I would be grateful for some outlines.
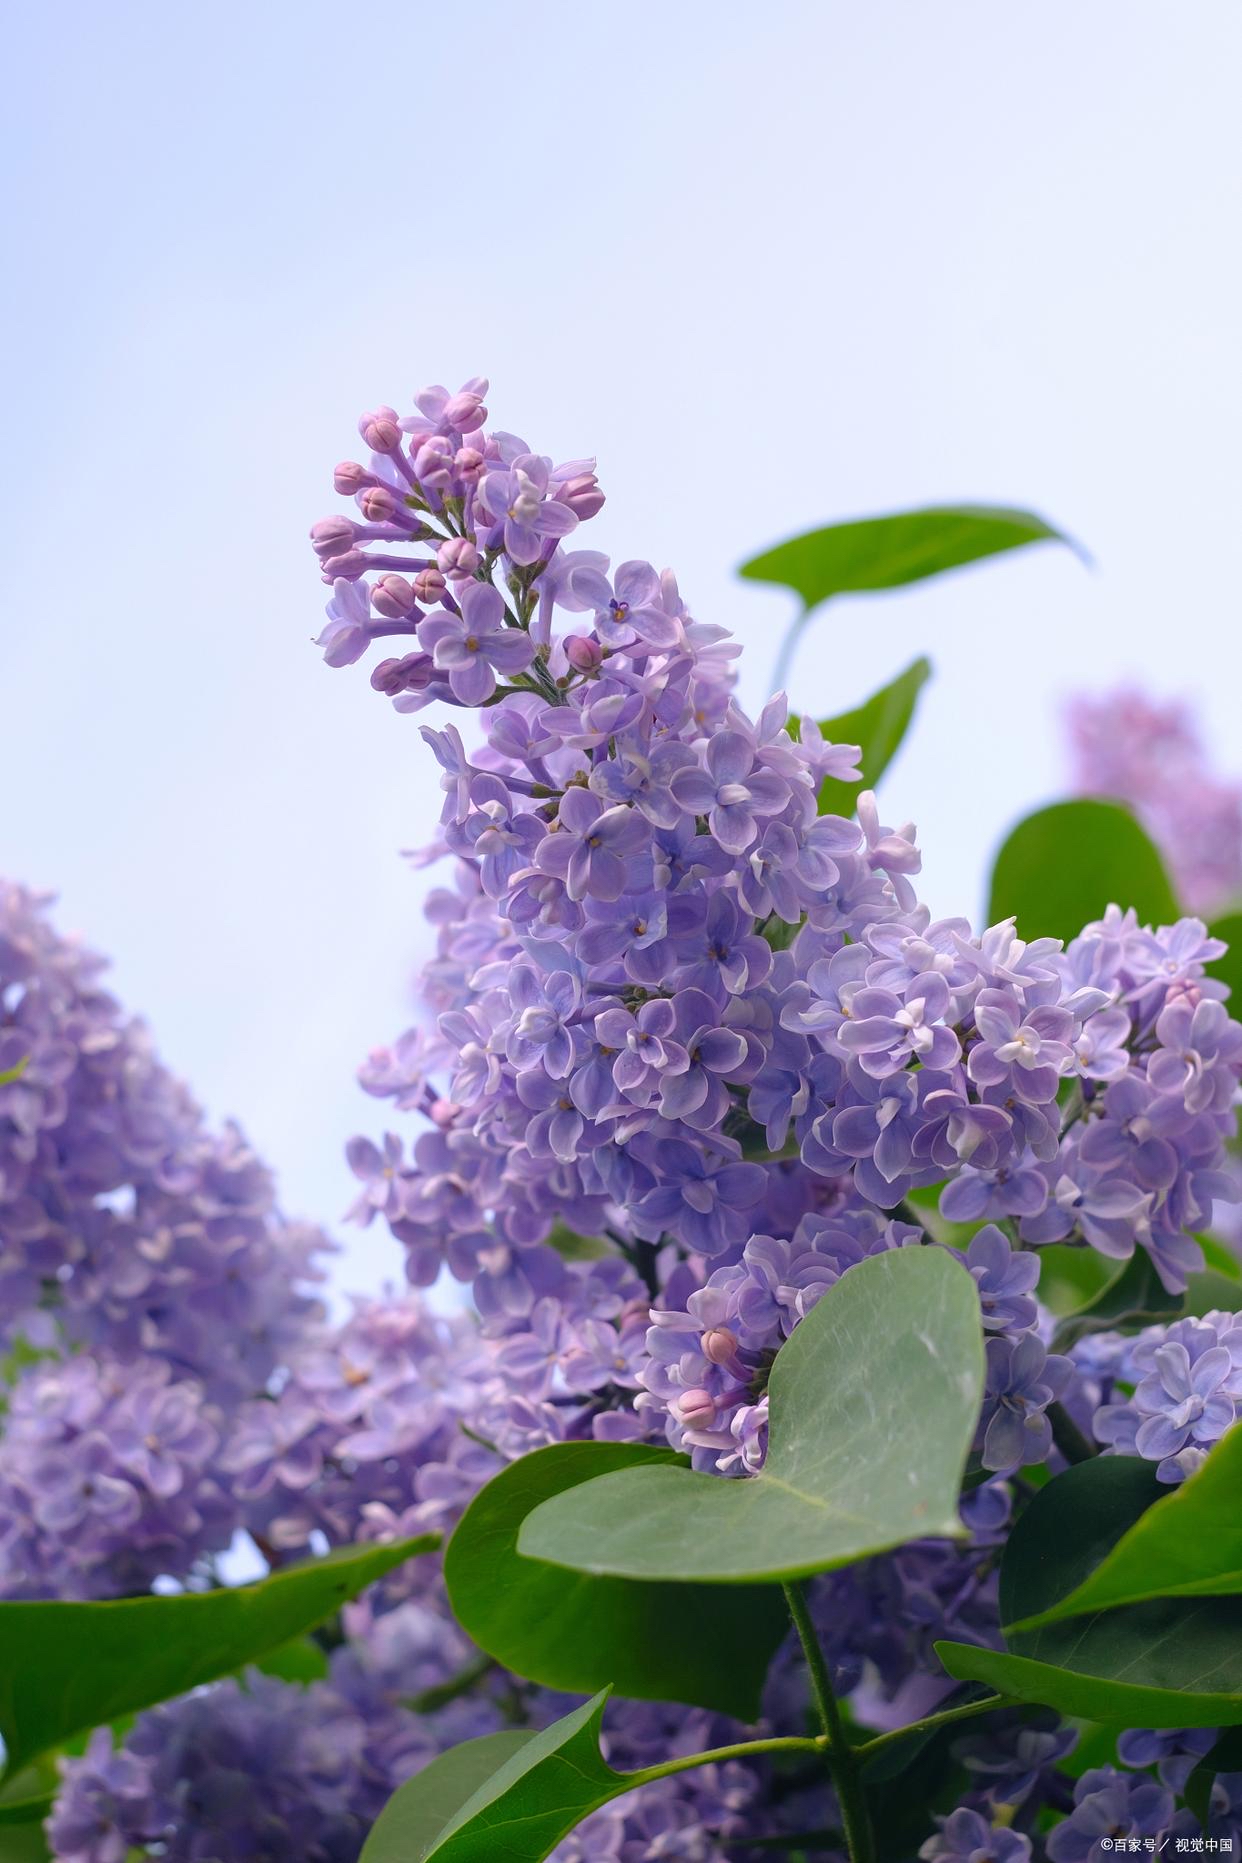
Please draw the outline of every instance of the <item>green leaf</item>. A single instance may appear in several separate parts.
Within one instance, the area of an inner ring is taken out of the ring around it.
[[[1242,1593],[1242,1427],[1236,1425],[1211,1451],[1198,1471],[1172,1489],[1165,1487],[1081,1583],[1038,1614],[1022,1622],[1024,1628],[1160,1597],[1216,1596]]]
[[[466,1802],[511,1758],[535,1736],[529,1731],[513,1729],[478,1737],[447,1750],[398,1789],[381,1811],[364,1845],[359,1863],[421,1863],[436,1840]]]
[[[1195,1237],[1204,1253],[1206,1266],[1215,1275],[1230,1281],[1242,1282],[1242,1263],[1231,1247],[1216,1237],[1209,1234],[1199,1234]]]
[[[854,811],[859,787],[874,788],[900,746],[910,724],[920,690],[932,674],[931,662],[921,656],[886,686],[877,691],[859,707],[818,723],[823,739],[835,744],[860,746],[862,777],[852,784],[830,777],[824,778],[819,797],[819,812],[849,817]]]
[[[1238,1002],[1242,1002],[1242,912],[1232,912],[1213,921],[1209,928],[1211,935],[1224,941],[1229,947],[1224,955],[1207,966],[1208,973],[1228,984],[1236,1015]]]
[[[992,874],[988,924],[1015,916],[1019,933],[1028,940],[1047,935],[1070,940],[1111,905],[1135,909],[1142,924],[1172,924],[1180,912],[1159,852],[1129,810],[1117,803],[1087,798],[1052,804],[1027,817],[1012,830],[998,852]]]
[[[566,1260],[595,1260],[617,1255],[620,1251],[609,1239],[582,1236],[562,1223],[556,1223],[545,1242]]]
[[[329,1667],[325,1651],[309,1636],[301,1636],[258,1658],[252,1665],[262,1673],[284,1681],[304,1685],[324,1679],[329,1675]]]
[[[1134,1330],[1156,1322],[1165,1321],[1182,1310],[1185,1296],[1171,1294],[1163,1287],[1147,1253],[1137,1248],[1130,1260],[1094,1297],[1062,1319],[1055,1332],[1052,1349],[1060,1354],[1088,1334],[1101,1331]]]
[[[1217,1773],[1242,1771],[1242,1727],[1235,1726],[1223,1733],[1210,1750],[1192,1771],[1181,1796],[1187,1807],[1205,1829],[1208,1823],[1212,1787]]]
[[[458,1766],[436,1776],[437,1762],[403,1786],[382,1813],[359,1861],[364,1863],[539,1863],[575,1826],[597,1808],[652,1774],[619,1774],[607,1766],[599,1751],[600,1723],[607,1695],[605,1691],[515,1748],[511,1740],[508,1756],[493,1746],[495,1735],[471,1742],[443,1757],[460,1756]],[[437,1829],[432,1826],[441,1809],[448,1812]],[[430,1805],[425,1795],[428,1785],[434,1794]]]
[[[770,1435],[766,1464],[754,1478],[732,1481],[667,1465],[623,1470],[571,1489],[538,1506],[519,1529],[519,1552],[579,1571],[639,1579],[750,1583],[817,1573],[922,1536],[961,1537],[956,1503],[981,1399],[983,1362],[977,1291],[967,1271],[940,1248],[908,1248],[865,1259],[826,1292],[776,1356],[770,1380]]]
[[[1011,1698],[1047,1704],[1064,1714],[1116,1725],[1156,1727],[1222,1726],[1242,1723],[1242,1598],[1186,1600],[1165,1598],[1008,1634],[1009,1648],[1003,1652],[946,1642],[935,1646],[946,1669],[955,1679],[982,1681]],[[1101,1457],[1068,1469],[1039,1492],[1019,1519],[1007,1545],[1001,1572],[1001,1616],[1011,1626],[1035,1620],[1082,1583],[1118,1540],[1156,1502],[1162,1491],[1153,1465],[1135,1458]]]
[[[831,525],[797,536],[745,562],[738,573],[746,579],[789,587],[802,598],[806,610],[792,630],[782,660],[813,609],[833,596],[890,589],[925,579],[1013,549],[1043,542],[1060,542],[1083,554],[1072,540],[1030,511],[1000,506],[964,505],[923,508]]]
[[[477,1645],[515,1673],[549,1687],[575,1693],[592,1692],[609,1683],[626,1696],[697,1704],[749,1721],[758,1718],[760,1694],[769,1664],[790,1625],[780,1590],[756,1590],[742,1613],[715,1586],[658,1584],[590,1576],[518,1554],[518,1535],[524,1520],[544,1501],[616,1470],[685,1466],[670,1450],[645,1445],[584,1442],[555,1445],[531,1452],[508,1466],[477,1495],[456,1528],[445,1554],[445,1576],[454,1617]]]
[[[1116,1274],[1115,1264],[1089,1246],[1068,1244],[1050,1244],[1039,1249],[1041,1271],[1038,1289],[1039,1300],[1057,1319],[1068,1318],[1100,1294]]]
[[[0,1828],[0,1863],[50,1863],[51,1854],[39,1823],[28,1822]]]
[[[780,655],[775,686],[781,686],[791,652],[813,609],[836,595],[870,593],[911,584],[1016,548],[1044,542],[1059,542],[1084,555],[1074,541],[1031,512],[1002,506],[965,505],[929,507],[831,525],[797,536],[745,562],[738,573],[746,579],[788,587],[801,597],[805,609],[788,633]]]
[[[0,1602],[0,1725],[10,1773],[16,1773],[35,1755],[75,1734],[179,1694],[257,1660],[333,1614],[375,1580],[409,1558],[438,1545],[436,1534],[418,1539],[338,1553],[277,1574],[249,1587],[92,1603]]]
[[[18,1825],[41,1821],[49,1813],[59,1785],[59,1776],[53,1755],[45,1755],[6,1780],[0,1792],[0,1826]]]

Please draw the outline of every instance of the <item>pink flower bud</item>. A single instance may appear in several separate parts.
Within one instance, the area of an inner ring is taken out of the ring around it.
[[[338,494],[346,496],[353,496],[367,487],[379,483],[371,472],[356,461],[342,461],[336,467],[334,473],[334,487]]]
[[[447,591],[447,585],[444,577],[439,570],[434,568],[421,571],[415,576],[413,583],[413,591],[418,601],[429,607],[442,601]]]
[[[470,577],[478,566],[480,559],[478,550],[474,543],[467,538],[453,538],[440,545],[436,556],[439,569],[445,576],[457,579]]]
[[[578,673],[589,674],[595,672],[601,664],[603,656],[600,644],[590,636],[572,635],[565,640],[565,651],[568,662]]]
[[[409,581],[400,574],[388,573],[379,578],[371,589],[371,602],[378,613],[390,619],[399,619],[411,614],[416,604],[415,592]]]
[[[463,434],[473,431],[482,426],[488,415],[480,394],[463,391],[450,398],[444,409],[443,419],[450,427]]]
[[[390,658],[379,663],[372,672],[370,682],[373,688],[390,696],[396,696],[403,692],[425,690],[434,676],[434,666],[430,655],[416,652],[397,658]]]
[[[397,412],[386,405],[361,415],[358,425],[359,432],[365,443],[372,451],[389,454],[399,451],[402,437]]]
[[[312,547],[321,560],[343,554],[352,547],[357,529],[351,520],[341,515],[333,515],[315,522],[309,530]]]
[[[702,1348],[705,1357],[712,1363],[718,1366],[726,1366],[732,1363],[738,1350],[738,1340],[736,1335],[729,1327],[712,1327],[703,1335]]]
[[[454,456],[454,470],[458,479],[467,483],[471,482],[479,476],[485,463],[483,453],[474,447],[461,447]]]
[[[432,1102],[428,1110],[433,1123],[442,1129],[450,1128],[460,1111],[459,1105],[446,1098],[438,1098]]]
[[[414,473],[420,484],[436,489],[446,487],[451,481],[452,450],[446,440],[434,435],[420,446],[414,458]]]
[[[552,494],[559,502],[567,505],[582,522],[596,515],[606,501],[593,470],[576,476],[563,485],[553,487]]]
[[[365,489],[360,500],[360,509],[369,523],[383,523],[393,521],[400,513],[402,509],[397,497],[390,487],[380,484]]]
[[[363,575],[369,566],[369,559],[365,551],[353,549],[339,555],[322,560],[323,580],[330,582],[340,578],[353,581]]]
[[[691,1430],[703,1430],[711,1428],[715,1420],[715,1403],[710,1393],[704,1389],[696,1387],[683,1393],[676,1403],[677,1414],[684,1425]]]

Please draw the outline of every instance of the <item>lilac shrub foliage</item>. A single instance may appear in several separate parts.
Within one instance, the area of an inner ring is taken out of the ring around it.
[[[963,1505],[966,1542],[918,1541],[811,1582],[808,1602],[835,1689],[860,1728],[885,1732],[937,1708],[951,1688],[932,1647],[941,1638],[999,1647],[998,1562],[1032,1467],[1060,1467],[1066,1426],[1182,1480],[1242,1407],[1242,1316],[1220,1313],[1056,1350],[1041,1285],[1044,1249],[1141,1264],[1174,1296],[1204,1265],[1196,1236],[1230,1192],[1242,1035],[1208,966],[1224,949],[1196,918],[1151,928],[1114,906],[1068,944],[932,916],[918,898],[914,826],[885,824],[866,789],[852,818],[819,812],[822,779],[858,780],[858,754],[774,698],[753,721],[734,696],[736,644],[689,612],[672,573],[582,547],[576,533],[604,504],[592,461],[555,463],[487,422],[484,381],[363,415],[364,460],[336,467],[336,490],[354,502],[310,533],[331,596],[320,646],[334,668],[372,658],[369,683],[400,712],[420,714],[445,797],[435,852],[452,865],[427,902],[435,949],[423,973],[424,1022],[365,1060],[362,1087],[393,1110],[388,1138],[350,1142],[357,1222],[388,1224],[415,1292],[361,1303],[334,1325],[303,1294],[320,1241],[276,1217],[267,1176],[234,1133],[217,1139],[29,896],[3,896],[4,1061],[26,1065],[0,1093],[1,1270],[22,1355],[0,1441],[0,1582],[9,1596],[111,1597],[167,1576],[202,1583],[239,1529],[275,1564],[312,1550],[451,1527],[490,1476],[535,1447],[573,1441],[667,1443],[719,1478],[746,1481],[764,1464],[771,1365],[818,1298],[863,1259],[889,1249],[949,1247],[977,1283],[988,1377]],[[433,1561],[399,1570],[348,1611],[323,1676],[303,1686],[254,1673],[145,1712],[118,1744],[104,1731],[64,1771],[48,1838],[63,1863],[114,1863],[131,1855],[351,1863],[387,1795],[437,1753],[474,1734],[552,1721],[569,1702],[477,1658],[455,1626]],[[899,1854],[1003,1863],[1097,1857],[1101,1833],[1177,1829],[1168,1737],[1135,1732],[1120,1764],[1067,1777],[1076,1733],[1049,1712],[1007,1709],[957,1733],[945,1758],[962,1790]],[[822,1766],[754,1757],[665,1778],[598,1811],[554,1852],[560,1863],[728,1862],[758,1839],[840,1825]],[[603,1724],[610,1763],[635,1768],[744,1737],[736,1724],[696,1708],[614,1700]],[[810,1704],[805,1663],[792,1640],[772,1663],[759,1732],[804,1733]],[[470,1290],[472,1312],[447,1319],[421,1295],[445,1273]],[[1242,1838],[1242,1804],[1221,1774],[1212,1829]],[[844,1855],[831,1836],[805,1854]]]

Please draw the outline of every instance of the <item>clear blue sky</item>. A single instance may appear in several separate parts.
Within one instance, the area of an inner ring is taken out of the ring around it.
[[[975,911],[987,852],[1011,817],[1058,790],[1057,695],[1129,675],[1200,699],[1222,763],[1242,767],[1235,722],[1242,661],[1234,567],[1241,493],[1239,12],[1226,0],[1175,9],[1154,0],[852,4],[679,0],[349,9],[316,1],[199,7],[70,3],[9,14],[3,395],[7,608],[0,645],[7,793],[0,825],[0,870],[61,890],[61,918],[117,957],[116,981],[214,1112],[236,1111],[281,1173],[290,1206],[331,1221],[349,1199],[342,1140],[384,1120],[351,1079],[361,1053],[403,1026],[422,934],[420,890],[395,850],[423,840],[435,801],[430,762],[411,722],[390,714],[359,673],[329,673],[311,647],[323,595],[305,541],[363,407],[486,371],[495,420],[561,457],[596,451],[610,502],[591,530],[599,547],[675,565],[694,610],[733,627],[747,644],[746,697],[761,699],[787,601],[731,576],[753,549],[816,521],[938,499],[1031,504],[1084,538],[1099,567],[1045,551],[907,597],[841,607],[811,630],[791,682],[800,706],[841,710],[925,648],[938,664],[917,737],[886,783],[892,815],[918,819],[933,905]],[[398,1268],[380,1228],[350,1245],[342,1280],[373,1287]]]

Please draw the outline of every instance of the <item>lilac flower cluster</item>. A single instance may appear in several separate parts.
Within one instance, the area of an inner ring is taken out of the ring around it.
[[[146,1591],[157,1576],[185,1578],[208,1556],[226,1550],[242,1516],[219,1461],[224,1419],[196,1380],[175,1378],[166,1359],[124,1361],[97,1353],[35,1363],[19,1377],[9,1397],[0,1444],[0,1595],[11,1598],[54,1597],[88,1598]]]
[[[1242,1417],[1242,1313],[1213,1312],[1148,1329],[1132,1339],[1115,1335],[1093,1342],[1084,1356],[1086,1367],[1096,1374],[1102,1401],[1095,1411],[1092,1425],[1096,1439],[1111,1451],[1156,1461],[1158,1479],[1175,1485],[1200,1467],[1211,1447]]]
[[[290,1345],[319,1310],[304,1291],[326,1242],[317,1230],[284,1222],[276,1209],[270,1175],[233,1126],[214,1135],[187,1091],[158,1061],[143,1025],[128,1018],[100,983],[103,961],[51,927],[45,898],[0,881],[0,1077],[19,1069],[0,1089],[0,1341],[23,1337],[40,1348],[67,1342],[127,1358],[147,1355],[167,1361],[177,1378],[195,1377],[214,1401],[227,1404],[263,1388]]]
[[[975,938],[964,920],[932,921],[910,885],[920,863],[911,828],[885,828],[866,793],[852,822],[816,812],[822,774],[850,775],[854,750],[826,745],[813,724],[791,729],[782,698],[751,722],[730,697],[726,639],[691,618],[670,575],[565,547],[563,538],[602,501],[585,463],[559,469],[509,436],[484,433],[483,383],[426,391],[405,422],[384,409],[360,423],[373,457],[336,475],[368,521],[321,520],[311,535],[335,595],[381,617],[353,627],[348,655],[335,611],[324,644],[337,664],[399,626],[419,641],[417,678],[385,661],[374,681],[408,711],[437,698],[480,708],[487,741],[471,753],[454,725],[423,731],[443,774],[442,846],[458,858],[458,885],[432,895],[439,950],[426,979],[435,1028],[371,1055],[363,1085],[429,1121],[415,1145],[354,1143],[361,1221],[381,1211],[406,1249],[411,1279],[425,1284],[448,1262],[495,1332],[530,1332],[554,1225],[613,1241],[658,1297],[638,1413],[665,1406],[667,1431],[704,1461],[743,1473],[762,1456],[764,1372],[800,1309],[836,1275],[813,1221],[843,1209],[855,1260],[878,1241],[911,1194],[938,1185],[943,1219],[1015,1224],[1024,1242],[1081,1241],[1120,1259],[1143,1246],[1170,1288],[1201,1262],[1191,1230],[1229,1187],[1220,1165],[1242,1065],[1242,1038],[1203,967],[1221,949],[1194,920],[1152,933],[1115,909],[1064,950],[1050,938],[1024,944],[1006,924]],[[1011,1312],[989,1343],[990,1405],[979,1453],[993,1470],[1047,1453],[1046,1408],[1071,1374]],[[1004,1267],[997,1235],[990,1273],[1019,1277],[1029,1305],[1034,1264]],[[410,550],[436,550],[396,567],[394,525]],[[581,509],[561,488],[590,481]]]
[[[286,1556],[321,1541],[335,1546],[366,1538],[384,1539],[436,1530],[450,1522],[499,1464],[495,1455],[463,1432],[461,1423],[476,1410],[480,1361],[469,1322],[436,1318],[415,1297],[400,1301],[361,1301],[345,1324],[311,1334],[289,1358],[279,1393],[244,1404],[236,1413],[220,1459],[255,1537],[275,1555]]]
[[[1066,725],[1072,753],[1075,787],[1082,793],[1121,800],[1134,810],[1165,856],[1181,897],[1194,910],[1212,916],[1242,897],[1242,784],[1221,780],[1211,766],[1189,707],[1177,702],[1162,703],[1131,687],[1099,697],[1077,695],[1066,709]]]

